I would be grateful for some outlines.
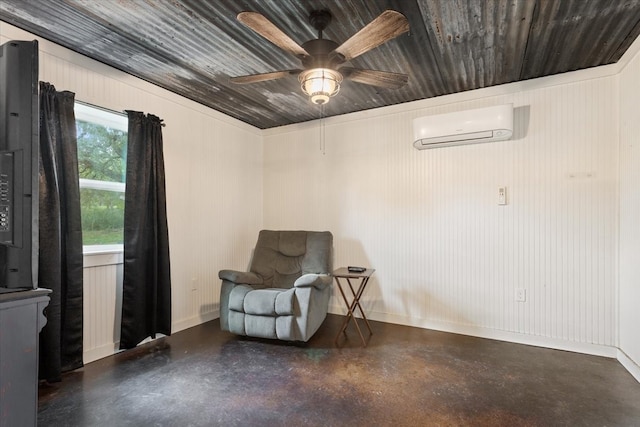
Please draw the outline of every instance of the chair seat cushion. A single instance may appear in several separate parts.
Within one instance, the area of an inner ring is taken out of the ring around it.
[[[229,300],[229,308],[234,311],[243,312],[247,314],[267,316],[275,316],[290,315],[294,314],[294,304],[295,288],[289,289],[272,288],[252,290],[245,286],[237,286],[231,292]]]

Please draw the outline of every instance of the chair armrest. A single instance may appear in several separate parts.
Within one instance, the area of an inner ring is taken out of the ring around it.
[[[300,277],[295,281],[294,286],[298,288],[307,287],[314,287],[321,290],[325,288],[331,284],[333,279],[331,275],[327,274],[305,274]]]
[[[263,279],[255,273],[249,272],[244,272],[232,270],[219,270],[219,279],[226,280],[235,283],[242,284],[255,285],[259,285],[263,283]]]

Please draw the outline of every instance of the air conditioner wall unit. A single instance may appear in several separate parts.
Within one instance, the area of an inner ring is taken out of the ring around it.
[[[513,133],[513,104],[506,104],[491,107],[420,117],[413,120],[414,133],[414,147],[421,150],[425,149],[505,140],[510,139]]]

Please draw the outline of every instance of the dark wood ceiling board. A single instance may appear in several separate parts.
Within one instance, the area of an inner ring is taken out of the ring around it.
[[[211,51],[203,47],[203,41],[213,37],[208,31],[211,27],[202,22],[197,16],[185,14],[182,8],[173,7],[169,4],[163,7],[149,3],[109,2],[93,2],[83,3],[86,12],[97,22],[105,21],[111,23],[118,34],[136,35],[135,41],[147,50],[155,52],[166,52],[178,63],[185,67],[199,67],[206,63],[208,58],[212,56]],[[217,37],[224,35],[218,31]]]
[[[420,2],[424,8],[423,14],[432,25],[427,27],[435,49],[441,60],[440,68],[449,92],[454,92],[491,86],[518,80],[522,57],[526,47],[527,37],[535,3],[530,1],[478,0],[469,1],[463,0],[441,2],[431,0]]]
[[[602,26],[607,20],[611,20],[610,14],[605,14],[601,6],[597,9],[590,7],[593,3],[581,1],[570,0],[569,2],[559,3],[553,8],[548,7],[548,3],[541,2],[540,7],[541,11],[549,10],[548,25],[535,25],[535,27],[548,34],[547,44],[543,47],[554,53],[547,64],[542,63],[537,75],[555,74],[585,68],[584,58],[593,59],[595,64],[602,64],[604,51],[607,47],[602,45],[598,39],[607,35],[596,33],[602,30]],[[566,46],[573,46],[570,51]],[[569,40],[573,37],[575,41]],[[570,4],[571,1],[576,4]]]
[[[215,48],[220,54],[220,65],[227,77],[291,69],[300,67],[300,61],[292,55],[285,52],[236,20],[236,16],[239,12],[248,10],[239,2],[227,1],[205,2],[191,1],[184,3],[193,7],[193,10],[203,16],[217,16],[212,25],[218,26],[222,37],[218,35],[202,42]],[[229,57],[238,56],[242,61],[229,61]]]
[[[116,68],[133,74],[136,70],[127,66],[127,61],[137,54],[136,46],[131,44],[120,45],[113,40],[118,37],[107,27],[90,21],[86,16],[65,3],[56,3],[52,2],[35,2],[34,15],[17,21],[7,20],[18,26],[77,52],[93,58],[101,62],[112,65],[114,64],[113,57],[104,55],[105,52],[116,51],[122,58]],[[148,61],[147,66],[151,69],[160,69],[167,61],[158,59]],[[152,80],[147,76],[136,75],[147,80]],[[76,44],[69,42],[75,40],[82,41]],[[83,22],[87,25],[75,25],[78,22]],[[0,10],[0,17],[5,17]],[[72,21],[74,25],[68,25]],[[47,17],[46,21],[43,17]]]
[[[231,89],[226,93],[212,100],[204,100],[211,104],[218,103],[214,109],[223,110],[225,113],[262,129],[279,126],[296,122],[301,122],[314,119],[313,106],[301,92],[297,80],[293,79],[283,79],[251,85],[243,90]]]
[[[54,1],[48,2],[35,2],[29,3],[29,11],[25,12],[19,7],[24,3],[19,0],[3,0],[0,4],[0,18],[12,24],[66,47],[78,52],[78,47],[69,42],[74,36],[83,41],[83,47],[103,38],[109,33],[109,29],[102,26],[95,26],[89,25],[79,26],[73,25],[79,21],[88,21],[79,11],[64,3],[58,4]]]
[[[113,66],[171,91],[182,94],[199,103],[224,112],[243,121],[247,121],[247,113],[250,112],[252,120],[247,122],[255,125],[257,121],[263,125],[257,127],[271,127],[300,120],[300,113],[291,114],[291,110],[285,107],[291,103],[284,103],[281,109],[275,109],[268,105],[264,97],[257,96],[254,92],[245,95],[239,94],[226,78],[221,80],[222,84],[217,84],[208,76],[199,75],[189,64],[182,64],[178,58],[167,57],[167,53],[179,50],[174,46],[157,47],[126,36],[133,29],[116,27],[103,18],[96,18],[96,11],[79,13],[77,8],[68,10],[65,3],[56,4],[52,0],[44,3],[43,15],[55,17],[52,21],[68,22],[73,16],[74,22],[85,23],[74,27],[64,27],[50,31],[36,27],[26,29],[78,52]],[[88,44],[69,46],[67,41],[75,38],[94,41]],[[237,25],[234,14],[232,24]],[[129,10],[129,15],[133,14],[134,10]],[[68,34],[61,30],[67,28]],[[314,118],[309,116],[307,120]]]
[[[607,50],[611,54],[606,58],[602,58],[602,63],[605,64],[617,62],[632,43],[640,34],[640,0],[634,0],[618,4],[617,8],[606,11],[614,14],[604,22],[595,25],[602,25],[602,32],[600,46],[607,46]],[[592,66],[589,61],[582,61],[588,66]],[[592,32],[600,30],[592,27]],[[592,55],[591,59],[592,63],[595,59]],[[598,14],[597,18],[603,17]],[[597,33],[592,35],[597,37]]]
[[[429,0],[419,0],[418,3],[421,10],[421,16],[425,23],[424,27],[427,35],[426,37],[429,46],[433,52],[434,56],[434,63],[437,68],[443,84],[444,93],[454,93],[456,90],[456,85],[451,81],[457,79],[458,71],[454,69],[453,59],[445,50],[446,43],[442,20],[443,14],[440,3]]]
[[[142,38],[135,40],[143,46],[143,51],[153,52],[157,55],[171,55],[167,62],[172,63],[184,69],[196,70],[209,74],[212,79],[225,78],[237,72],[233,65],[241,65],[244,70],[264,67],[264,71],[268,70],[259,57],[257,58],[246,48],[247,44],[238,41],[232,37],[230,29],[239,26],[232,13],[226,21],[212,22],[206,10],[202,14],[196,13],[184,7],[174,7],[177,3],[171,3],[172,7],[156,7],[146,4],[135,4],[137,16],[134,16],[134,10],[128,9],[131,3],[118,3],[124,5],[116,8],[112,3],[98,2],[90,2],[91,12],[109,21],[118,20],[117,32],[121,34],[137,34]],[[277,59],[276,67],[291,67],[297,64],[296,59],[274,54],[268,56],[272,63],[273,58]],[[224,59],[237,55],[241,56],[243,61],[230,61]],[[219,16],[226,16],[218,11]],[[143,22],[138,21],[143,16]]]
[[[410,27],[409,33],[402,35],[395,40],[393,50],[387,51],[391,61],[396,64],[397,69],[385,70],[405,73],[409,75],[409,80],[407,86],[397,91],[396,94],[402,94],[402,100],[394,103],[405,102],[417,99],[414,94],[426,94],[430,97],[438,96],[450,93],[444,82],[442,73],[439,67],[440,57],[434,53],[426,22],[428,18],[423,15],[422,0],[416,1],[397,0],[388,2],[388,8],[401,11],[409,21]],[[387,48],[383,44],[380,48]]]
[[[496,49],[496,54],[494,74],[495,78],[489,86],[513,82],[519,80],[525,55],[530,30],[532,23],[535,7],[535,2],[528,0],[500,2],[501,11],[500,16],[504,17],[504,21],[496,23],[500,29],[498,40],[499,49]]]
[[[620,41],[614,43],[614,39],[622,39],[623,44],[626,36],[619,34],[629,34],[637,24],[640,14],[640,1],[635,0],[626,2],[605,0],[566,0],[557,2],[541,1],[537,2],[526,54],[522,77],[526,79],[566,72],[610,63],[620,58],[614,56],[619,49]]]
[[[258,0],[0,0],[0,19],[46,39],[262,129],[364,110],[540,76],[616,62],[640,34],[640,0]],[[410,31],[355,58],[343,65],[408,74],[408,84],[399,89],[385,89],[346,80],[337,96],[322,109],[311,104],[301,91],[296,76],[246,85],[231,84],[229,77],[299,68],[300,61],[237,21],[236,16],[240,11],[255,11],[264,15],[300,45],[318,36],[308,20],[309,12],[319,9],[330,9],[333,19],[323,36],[341,44],[387,9],[398,10],[409,19]]]
[[[157,76],[161,76],[168,81],[158,84],[163,87],[168,88],[180,81],[173,76],[197,79],[201,78],[199,71],[179,62],[178,58],[168,55],[168,51],[161,49],[154,49],[149,46],[145,45],[107,20],[96,18],[93,14],[82,8],[73,7],[73,3],[50,0],[39,4],[41,16],[49,17],[48,26],[43,28],[30,22],[22,22],[17,24],[47,39],[85,55],[151,82],[156,82]],[[188,86],[182,86],[181,89],[188,89]],[[71,43],[78,39],[80,43]],[[63,25],[70,22],[74,25]]]

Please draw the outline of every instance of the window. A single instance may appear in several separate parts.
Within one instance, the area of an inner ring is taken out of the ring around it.
[[[83,236],[83,244],[86,252],[122,249],[124,218],[124,200],[126,165],[126,151],[128,120],[124,115],[76,102],[74,110],[76,118],[81,209]]]

